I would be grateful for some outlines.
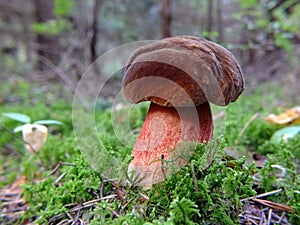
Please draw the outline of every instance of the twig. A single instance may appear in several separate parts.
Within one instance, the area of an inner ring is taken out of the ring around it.
[[[54,184],[60,183],[59,182],[60,180],[64,178],[67,173],[66,172],[62,173],[55,181]]]
[[[192,175],[194,183],[194,188],[197,193],[199,190],[198,184],[197,183],[197,179],[195,174],[194,165],[193,161],[191,161]]]
[[[73,220],[73,219],[72,215],[68,212],[66,212],[66,216],[67,216],[69,220]]]
[[[255,113],[245,124],[241,131],[240,131],[238,135],[236,143],[237,141],[237,144],[239,140],[244,133],[252,122],[259,116],[259,113]]]
[[[265,224],[266,218],[266,217],[265,213],[262,213],[262,215],[263,219],[262,219],[260,224],[262,225]]]
[[[76,206],[68,211],[68,213],[78,212],[76,211],[84,209],[94,206],[95,203],[103,201],[103,200],[112,199],[118,196],[115,194],[111,194],[113,195],[104,196],[106,197],[96,199],[89,201],[83,203],[78,206]],[[53,223],[53,222],[63,218],[63,214],[60,214],[53,217],[49,220],[50,224]]]
[[[110,209],[112,213],[116,218],[119,218],[119,214],[115,211],[109,207],[108,206],[109,211]]]
[[[282,212],[282,215],[280,217],[278,222],[281,223],[283,220],[285,216],[286,212]]]
[[[274,194],[279,193],[283,191],[282,189],[277,189],[279,190],[276,190],[268,192],[255,196],[247,198],[245,198],[240,200],[241,202],[250,200],[255,199],[256,199],[269,196]]]
[[[24,203],[24,200],[22,199],[16,199],[18,200],[8,201],[10,202],[6,201],[8,202],[3,201],[2,204],[3,207],[9,206],[13,204],[19,204]],[[3,200],[2,198],[1,201]]]
[[[94,205],[95,203],[103,201],[103,200],[112,199],[118,196],[115,194],[111,194],[113,195],[104,196],[106,197],[96,199],[82,203],[81,206],[74,207],[74,208],[69,211],[70,213],[75,212],[80,209],[88,208]]]
[[[132,179],[130,178],[128,173],[126,173],[126,177],[128,180],[130,184],[130,185],[129,189],[131,190],[132,188],[136,186],[144,179],[145,179],[146,175],[140,176],[140,174],[135,175],[134,173],[134,177]]]
[[[248,219],[252,224],[257,225],[258,225],[258,223],[252,219],[250,218]]]
[[[62,222],[57,223],[57,225],[66,225],[71,223],[71,220],[70,219],[66,219],[64,220],[60,221]]]
[[[67,162],[59,162],[55,168],[53,169],[49,175],[50,176],[54,174],[62,165],[72,166],[76,166],[74,164]]]
[[[252,198],[252,201],[257,202],[264,205],[269,207],[275,209],[283,211],[292,211],[292,208],[289,206],[283,204],[275,203],[271,201],[267,200],[259,199],[254,198],[253,200]]]
[[[71,225],[74,225],[79,221],[81,220],[79,218],[80,216],[81,209],[79,209],[76,214],[76,216],[75,221],[74,219]]]
[[[165,180],[167,180],[167,177],[165,171],[165,167],[164,163],[165,159],[164,161],[164,156],[162,153],[161,158],[161,169]]]
[[[272,217],[272,208],[270,208],[270,210],[268,212],[268,216],[267,225],[270,225]]]
[[[28,145],[38,157],[41,162],[43,167],[46,169],[47,169],[43,160],[39,154],[38,150],[37,152],[36,150],[30,143],[24,140],[17,135],[5,126],[1,124],[0,123],[0,127],[7,131],[9,133],[15,138],[20,141],[24,144]]]
[[[63,165],[71,166],[75,166],[74,164],[67,162],[59,162],[51,172],[50,174],[40,181],[42,182],[44,181],[57,172],[59,168]]]
[[[100,198],[103,198],[104,185],[105,181],[102,181],[101,185],[100,186]]]
[[[286,213],[287,212],[283,211],[280,216],[276,214],[275,215],[274,211],[272,216],[279,221],[276,221],[280,224],[284,223],[288,223],[287,222],[285,217]]]

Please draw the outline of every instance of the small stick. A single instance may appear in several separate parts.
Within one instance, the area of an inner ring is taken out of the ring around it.
[[[115,194],[111,194],[113,195],[109,195],[102,198],[94,199],[90,201],[85,202],[81,204],[79,205],[81,206],[77,206],[69,210],[68,213],[78,212],[76,211],[80,210],[94,206],[95,203],[103,201],[103,200],[112,199],[118,196]],[[63,218],[63,214],[58,214],[60,215],[57,215],[51,218],[49,222],[51,223],[60,219]]]
[[[115,211],[109,207],[108,206],[109,211],[110,209],[112,213],[116,218],[119,218],[119,214]]]
[[[79,220],[81,224],[81,221],[79,217],[80,217],[80,215],[81,209],[79,209],[76,214],[76,216],[75,221],[74,219],[71,225],[76,225],[76,224]]]
[[[194,188],[197,193],[199,190],[198,183],[197,185],[197,180],[194,169],[194,164],[192,160],[191,163],[192,173],[194,184]]]
[[[268,212],[268,216],[267,225],[270,225],[272,217],[272,208],[270,208],[270,210]]]
[[[69,220],[73,220],[73,218],[71,214],[67,212],[66,211],[66,216],[67,216]]]
[[[289,206],[283,204],[275,203],[271,201],[261,199],[257,199],[256,198],[252,199],[252,201],[257,202],[264,205],[269,207],[272,208],[284,211],[292,211],[292,208]]]
[[[79,206],[72,208],[74,209],[72,209],[68,212],[74,212],[80,209],[88,208],[94,205],[95,203],[100,202],[104,200],[111,199],[117,197],[117,195],[115,194],[111,194],[113,195],[106,196],[102,198],[94,199],[93,200],[82,203],[81,206],[77,207]]]
[[[57,184],[62,178],[63,180],[63,176],[64,178],[67,173],[65,172],[63,173],[55,180],[54,184]]]
[[[67,162],[59,162],[51,172],[50,174],[40,181],[44,182],[42,181],[44,181],[57,172],[58,169],[63,165],[71,166],[75,166],[74,164]]]
[[[38,150],[37,152],[36,150],[31,144],[21,138],[9,129],[3,125],[1,123],[0,126],[1,127],[9,133],[15,138],[25,144],[29,146],[38,157],[40,160],[44,168],[47,169],[44,162],[39,154]]]
[[[264,212],[263,214],[262,212],[262,218],[263,218],[260,223],[260,225],[266,224],[265,223],[266,217]]]
[[[255,222],[257,221],[252,220],[254,219],[248,218],[248,222],[249,220],[252,224],[257,225],[259,224]]]
[[[285,216],[286,212],[282,212],[282,215],[280,217],[278,222],[281,223],[283,220]]]
[[[238,141],[244,133],[249,126],[259,115],[259,113],[255,113],[245,124],[241,131],[240,131],[238,135],[236,143],[237,141],[238,143]]]
[[[164,159],[164,155],[162,153],[161,158],[161,167],[163,175],[165,180],[167,180],[167,177],[165,171]]]
[[[105,181],[102,181],[100,187],[100,198],[103,198],[104,186]]]
[[[57,225],[65,225],[70,223],[70,220],[69,219],[65,219],[65,220],[60,221],[62,222],[57,223]]]
[[[260,198],[269,196],[274,194],[279,193],[283,191],[282,189],[277,189],[279,190],[276,190],[268,192],[255,196],[247,198],[242,199],[240,200],[241,202],[250,200]]]

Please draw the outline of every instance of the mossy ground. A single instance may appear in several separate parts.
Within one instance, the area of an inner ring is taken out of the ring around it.
[[[292,106],[295,102],[284,101],[281,88],[274,88],[274,84],[264,84],[251,93],[246,93],[236,102],[226,108],[225,133],[216,132],[215,140],[207,145],[201,143],[196,147],[195,152],[189,163],[166,181],[155,185],[146,190],[135,186],[135,181],[124,183],[102,177],[90,167],[78,148],[72,130],[72,100],[58,100],[58,96],[49,93],[39,87],[21,80],[2,89],[2,96],[9,96],[10,100],[0,104],[0,112],[17,112],[29,115],[33,120],[46,119],[54,119],[63,122],[64,126],[51,126],[47,143],[37,156],[24,152],[22,140],[8,131],[13,129],[19,123],[1,117],[0,154],[0,187],[4,189],[24,175],[26,179],[21,185],[27,209],[8,221],[3,203],[0,222],[25,224],[31,222],[39,224],[56,224],[63,221],[67,223],[79,221],[88,224],[128,224],[132,225],[147,224],[235,224],[244,223],[241,218],[249,204],[259,204],[244,200],[250,197],[280,189],[276,194],[269,195],[264,199],[277,204],[272,213],[287,213],[283,216],[292,224],[300,224],[300,181],[299,177],[300,137],[296,137],[287,143],[275,144],[269,142],[272,135],[279,127],[266,123],[263,118],[267,114],[280,111],[285,107]],[[105,128],[99,135],[105,146],[112,154],[118,154],[126,160],[131,149],[125,146],[116,138],[111,122],[111,110],[96,108],[96,119],[98,125]],[[147,109],[145,105],[134,109],[130,116],[130,127],[137,130],[136,135],[143,122]],[[208,152],[213,152],[212,164],[207,168],[203,169]],[[285,176],[278,178],[275,164],[285,169]],[[291,210],[278,210],[278,205],[290,206]],[[259,166],[252,163],[254,152],[256,161],[263,164]],[[265,89],[269,90],[266,96]]]

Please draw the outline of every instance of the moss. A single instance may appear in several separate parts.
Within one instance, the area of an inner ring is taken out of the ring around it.
[[[30,220],[40,224],[45,224],[59,217],[56,222],[66,218],[66,212],[75,206],[80,206],[84,203],[106,197],[79,211],[73,211],[72,216],[79,216],[84,221],[91,224],[130,224],[134,225],[187,224],[238,224],[238,214],[243,211],[243,205],[240,200],[261,193],[281,188],[283,191],[275,195],[269,196],[268,200],[291,206],[293,210],[288,213],[290,222],[294,224],[300,223],[300,201],[299,160],[300,156],[299,137],[292,138],[288,143],[273,144],[269,142],[271,135],[277,128],[268,124],[263,120],[263,116],[271,112],[277,106],[271,103],[278,97],[278,92],[266,97],[262,97],[264,86],[250,95],[242,96],[238,101],[227,108],[226,125],[226,132],[207,145],[199,144],[195,149],[195,154],[190,158],[188,163],[166,181],[155,185],[149,190],[144,190],[133,183],[124,183],[114,180],[108,180],[90,167],[77,145],[72,130],[72,107],[70,101],[58,100],[52,101],[54,96],[50,96],[51,104],[47,98],[41,98],[30,99],[26,94],[28,88],[25,84],[24,90],[17,91],[26,100],[20,104],[10,104],[0,105],[1,112],[21,112],[29,115],[35,120],[52,118],[63,122],[64,126],[52,128],[46,144],[40,152],[40,157],[30,155],[24,152],[22,142],[3,129],[0,138],[0,161],[3,168],[0,173],[2,186],[12,182],[17,176],[26,175],[28,183],[22,185],[25,198],[29,205],[29,209],[22,218],[23,221]],[[124,108],[117,113],[110,110],[96,109],[97,134],[105,148],[109,152],[109,156],[121,158],[126,165],[130,160],[129,153],[141,126],[147,110],[147,104],[133,108],[128,114],[128,109]],[[240,154],[228,155],[224,148],[229,149],[235,149],[242,152],[257,152],[269,158],[263,167],[257,168],[244,157],[236,157]],[[276,176],[277,171],[273,165],[279,165],[286,169],[286,175],[280,179]],[[1,120],[1,124],[9,130],[18,124],[8,120]],[[121,124],[129,119],[129,129],[136,131],[132,136],[126,136],[128,132]],[[107,159],[92,155],[101,167],[107,163]],[[242,135],[241,132],[245,125],[256,112],[259,116],[247,126]],[[119,121],[119,127],[113,127],[112,120]],[[211,164],[207,167],[207,157],[211,157]],[[259,182],[253,180],[253,175],[259,178]],[[89,135],[90,128],[87,128],[85,135]],[[125,135],[121,141],[118,136]],[[96,146],[94,151],[100,150]]]

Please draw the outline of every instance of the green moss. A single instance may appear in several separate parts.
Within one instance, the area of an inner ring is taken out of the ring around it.
[[[44,97],[28,97],[28,86],[24,83],[22,88],[14,92],[25,99],[22,103],[0,105],[1,112],[19,112],[29,115],[33,120],[48,119],[54,119],[63,122],[63,126],[51,127],[49,136],[46,144],[38,155],[30,155],[23,150],[23,143],[5,129],[1,128],[0,143],[0,162],[3,168],[0,172],[1,179],[0,185],[8,184],[21,175],[25,175],[29,182],[23,186],[25,198],[29,205],[29,209],[22,219],[30,219],[39,224],[45,224],[59,214],[62,218],[66,218],[65,212],[70,211],[70,204],[78,204],[108,196],[115,196],[98,202],[91,207],[82,209],[78,215],[83,218],[91,224],[129,224],[133,225],[190,224],[238,224],[238,214],[243,211],[243,206],[240,200],[257,194],[282,188],[282,192],[268,197],[268,200],[292,206],[293,211],[288,214],[290,222],[294,224],[300,223],[300,198],[299,193],[300,187],[299,174],[300,142],[298,136],[286,143],[274,144],[268,141],[277,127],[269,124],[264,121],[263,117],[277,108],[274,100],[280,95],[276,90],[268,95],[264,95],[265,87],[260,87],[254,92],[241,97],[237,102],[230,105],[227,109],[225,134],[218,132],[218,138],[207,145],[203,144],[197,145],[194,155],[190,158],[188,163],[167,180],[155,185],[149,190],[145,190],[130,183],[123,183],[112,180],[107,180],[91,168],[77,146],[73,132],[71,101],[57,100],[53,94],[48,94]],[[98,133],[97,134],[109,156],[121,158],[125,165],[129,163],[131,149],[142,125],[147,111],[148,104],[136,106],[128,112],[127,107],[115,112],[108,109],[95,109],[95,119]],[[258,168],[249,162],[249,158],[239,157],[237,153],[228,154],[231,148],[246,155],[254,151],[267,156],[269,161],[265,161],[265,166]],[[93,155],[100,168],[111,162],[106,158],[99,156],[99,146],[95,146]],[[10,130],[18,124],[14,121],[3,119],[0,123]],[[279,165],[286,169],[286,175],[280,179],[275,174],[279,172],[274,165]],[[87,127],[84,134],[88,137],[82,139],[88,142],[91,128]],[[128,122],[130,131],[134,130],[133,135],[128,135],[128,129],[121,124]],[[247,125],[247,123],[255,114],[259,115]],[[207,168],[207,160],[210,156],[211,163]],[[253,175],[259,178],[259,182],[253,180]],[[4,92],[9,93],[7,86]],[[77,211],[71,215],[76,216]],[[14,91],[17,87],[11,87]]]
[[[237,160],[233,160],[229,163],[226,159],[222,149],[223,143],[212,142],[207,146],[203,145],[199,145],[190,163],[183,168],[175,175],[165,182],[154,186],[151,192],[148,208],[150,218],[155,219],[165,217],[167,221],[177,220],[173,216],[171,208],[173,202],[188,198],[198,208],[195,212],[193,207],[186,221],[173,224],[197,224],[218,223],[223,220],[225,224],[233,224],[237,223],[237,212],[241,206],[239,199],[256,194],[252,187],[253,165],[248,168],[243,166],[245,162],[244,158]],[[203,170],[203,160],[202,159],[204,152],[212,151],[216,152],[215,156],[211,165],[205,170]]]

